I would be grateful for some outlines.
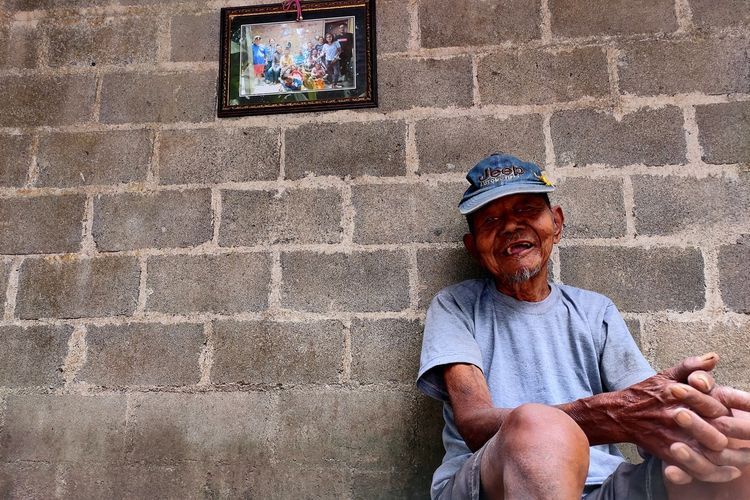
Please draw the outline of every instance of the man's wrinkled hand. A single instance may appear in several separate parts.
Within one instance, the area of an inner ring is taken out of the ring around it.
[[[708,458],[709,454],[720,462],[719,457],[726,458],[729,439],[713,422],[731,418],[730,407],[712,395],[704,393],[688,383],[691,375],[696,372],[709,373],[716,365],[719,357],[712,353],[703,356],[687,358],[679,364],[624,390],[625,404],[616,419],[629,435],[630,440],[663,460],[666,464],[674,466],[690,477],[709,482],[726,482],[736,478],[740,471],[733,465],[713,462]],[[681,475],[670,469],[665,471],[667,479]],[[705,381],[699,377],[693,377],[706,388]]]
[[[713,482],[721,482],[733,480],[741,474],[738,468],[750,465],[750,448],[739,440],[750,440],[750,398],[750,394],[730,387],[717,385],[710,371],[696,370],[688,375],[687,382],[691,388],[711,397],[727,410],[723,415],[717,415],[717,408],[714,403],[707,403],[689,390],[676,390],[677,396],[690,410],[679,411],[675,416],[677,423],[690,432],[698,443],[706,447],[697,451],[684,442],[673,443],[670,448],[673,457],[678,457],[682,467],[671,465],[665,466],[664,475],[667,480],[677,484],[685,484],[691,482],[693,478]],[[727,438],[727,445],[720,449],[707,443],[717,444],[716,430]],[[711,354],[706,356],[715,356],[718,362],[718,356]]]

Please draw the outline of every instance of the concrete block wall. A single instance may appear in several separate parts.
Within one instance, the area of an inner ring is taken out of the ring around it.
[[[426,498],[431,472],[441,458],[439,406],[414,390],[423,316],[433,294],[447,284],[482,274],[460,248],[465,224],[455,209],[467,168],[491,151],[502,150],[542,163],[559,188],[555,198],[568,214],[564,239],[554,256],[553,279],[605,292],[617,303],[649,359],[660,369],[686,355],[714,348],[723,355],[718,379],[750,390],[750,273],[750,4],[741,0],[608,0],[595,3],[581,0],[378,0],[378,109],[223,119],[215,118],[219,8],[253,1],[133,0],[5,0],[0,5],[0,336],[4,340],[0,368],[0,495],[4,498]]]

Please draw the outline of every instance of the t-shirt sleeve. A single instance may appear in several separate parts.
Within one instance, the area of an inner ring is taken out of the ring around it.
[[[643,380],[656,373],[643,356],[631,335],[623,319],[614,304],[610,303],[605,310],[602,322],[602,352],[600,358],[600,370],[604,387],[608,391],[620,390]]]
[[[478,345],[474,337],[474,326],[470,314],[465,310],[467,306],[462,306],[451,293],[443,291],[434,298],[427,312],[425,324],[417,386],[422,392],[429,396],[442,401],[448,401],[448,396],[441,370],[435,370],[439,366],[455,363],[466,363],[475,365],[483,370],[481,353]]]

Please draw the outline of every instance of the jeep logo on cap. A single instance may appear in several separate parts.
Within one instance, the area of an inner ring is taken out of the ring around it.
[[[486,168],[484,171],[484,175],[479,177],[478,181],[482,187],[499,181],[498,177],[502,176],[507,177],[524,175],[525,171],[522,167],[514,166],[507,166],[507,167],[492,169]]]

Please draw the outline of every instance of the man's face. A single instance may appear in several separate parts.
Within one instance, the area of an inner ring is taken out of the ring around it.
[[[564,217],[560,206],[548,207],[543,195],[535,194],[517,194],[503,197],[483,207],[472,215],[474,231],[463,238],[467,248],[492,275],[499,283],[514,284],[527,281],[545,270],[554,245],[560,241]]]

